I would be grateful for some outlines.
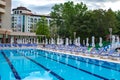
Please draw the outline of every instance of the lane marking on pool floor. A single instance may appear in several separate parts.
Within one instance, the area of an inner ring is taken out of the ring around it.
[[[106,66],[102,66],[101,64],[101,66],[97,64],[94,64],[90,62],[86,62],[89,64],[92,64],[98,66],[108,69],[110,69],[120,72],[120,70],[114,69]],[[68,56],[69,59],[76,60],[75,58],[69,57]],[[80,61],[86,63],[85,61],[79,60],[77,58],[77,61]],[[66,55],[65,53],[63,57],[63,54],[62,57],[66,58],[65,55]],[[56,53],[52,55],[58,55]],[[73,56],[76,57],[78,56]],[[48,54],[50,54],[49,52]],[[69,56],[71,56],[70,54]],[[86,59],[87,59],[87,58],[86,57]]]
[[[89,64],[90,64],[102,67],[108,69],[114,70],[120,72],[120,70],[114,69],[106,66],[102,66],[101,64],[101,66],[97,64],[95,64],[91,62],[87,62]],[[87,63],[85,62],[87,61],[84,61],[77,59],[77,61],[82,61],[80,62]],[[69,59],[76,60],[75,58],[69,57],[68,56]],[[61,56],[65,58],[67,57],[63,56]],[[55,55],[57,55],[56,53]],[[86,59],[87,59],[87,58],[86,57]]]
[[[1,52],[4,57],[6,60],[13,73],[15,78],[18,80],[21,80],[21,78],[16,70],[12,64],[3,51]]]
[[[59,61],[59,63],[63,64],[76,69],[84,72],[94,76],[99,78],[103,80],[110,80],[106,78],[98,75],[85,70],[79,68],[69,64],[67,64],[63,62]],[[44,56],[40,54],[37,55],[44,57],[45,57],[51,60],[58,62],[58,61],[49,57]]]
[[[54,76],[58,79],[60,80],[64,80],[65,79],[60,76],[56,74],[56,73],[42,65],[34,60],[26,56],[25,57],[22,53],[22,57],[23,56],[34,63],[41,67]]]

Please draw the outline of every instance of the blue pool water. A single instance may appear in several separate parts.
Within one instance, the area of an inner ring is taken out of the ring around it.
[[[75,56],[58,53],[45,51],[41,50],[33,49],[19,49],[17,50],[0,50],[0,80],[120,80],[120,64],[113,63],[109,62],[102,61],[86,58],[79,57]]]

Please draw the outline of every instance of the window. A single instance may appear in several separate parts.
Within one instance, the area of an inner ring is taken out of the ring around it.
[[[30,21],[33,23],[33,19],[32,17]]]
[[[12,21],[14,21],[14,17],[12,17]]]
[[[16,11],[14,11],[14,14],[16,14]]]
[[[40,21],[40,19],[37,20]]]
[[[37,21],[36,17],[34,20],[35,24]]]
[[[20,15],[22,12],[23,11],[20,11]]]
[[[19,14],[19,11],[17,11],[17,14]]]
[[[12,28],[14,28],[14,23],[12,23]]]

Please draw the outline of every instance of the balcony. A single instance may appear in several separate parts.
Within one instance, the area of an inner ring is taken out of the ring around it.
[[[0,9],[0,13],[5,13],[5,9],[1,8]]]
[[[1,19],[0,18],[0,27],[2,23]]]
[[[4,0],[0,0],[0,6],[6,6],[6,2]]]

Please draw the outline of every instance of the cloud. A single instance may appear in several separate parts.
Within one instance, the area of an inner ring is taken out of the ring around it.
[[[102,8],[103,9],[107,9],[111,8],[113,10],[119,10],[120,5],[118,4],[120,4],[120,0],[12,0],[12,8],[15,8],[21,5],[22,6],[26,7],[34,12],[42,14],[46,14],[50,13],[52,6],[54,6],[54,4],[65,3],[63,2],[72,1],[75,3],[79,3],[82,2],[88,6],[88,8],[94,10],[92,9],[97,9]]]
[[[38,6],[34,5],[29,5],[28,7],[34,12],[40,14],[44,14],[42,13],[46,14],[51,13],[49,12],[53,9],[51,9],[53,5],[54,7],[54,4],[49,4],[47,5]]]
[[[116,2],[120,0],[84,0],[87,2],[98,2],[102,3],[107,2]],[[82,0],[80,0],[80,1],[81,1]]]
[[[32,1],[28,0],[18,0],[20,1],[16,0],[12,0],[12,8],[15,8],[19,6],[23,6],[28,8],[28,9],[32,10],[32,12],[43,14],[47,14],[50,13],[52,6],[54,6],[56,4],[63,3],[67,1],[68,0],[30,0]]]
[[[101,8],[105,7],[105,5],[101,3],[88,3],[90,4],[86,4],[90,10],[98,9]]]

